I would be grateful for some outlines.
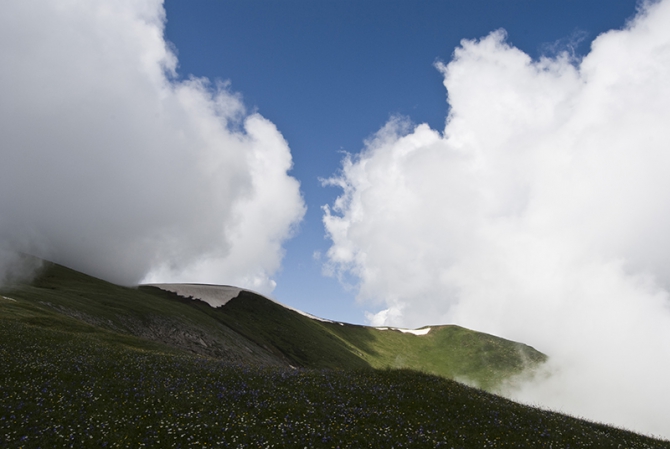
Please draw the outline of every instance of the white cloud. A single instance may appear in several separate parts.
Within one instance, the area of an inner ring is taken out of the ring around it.
[[[185,281],[233,283],[269,292],[273,286],[271,275],[280,267],[282,243],[305,212],[297,181],[286,174],[292,164],[289,147],[274,125],[259,115],[246,113],[239,97],[224,84],[213,85],[206,79],[174,80],[177,61],[163,37],[164,11],[160,0],[43,2],[24,0],[4,3],[0,23],[0,139],[0,241],[15,249],[31,252],[118,283],[131,284],[146,278],[152,281]]]
[[[341,173],[329,182],[343,188],[343,193],[325,213],[324,222],[332,244],[327,256],[331,269],[359,278],[359,298],[384,310],[368,316],[377,324],[409,327],[452,322],[528,343],[551,355],[554,375],[510,394],[560,410],[669,437],[666,419],[670,414],[670,301],[670,175],[670,2],[647,3],[625,28],[600,35],[582,61],[574,61],[569,53],[535,61],[506,42],[504,32],[497,31],[478,41],[463,41],[449,64],[437,66],[443,73],[450,109],[444,133],[394,119],[370,141],[360,155],[345,160]]]

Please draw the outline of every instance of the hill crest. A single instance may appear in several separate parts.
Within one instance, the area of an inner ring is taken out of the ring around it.
[[[150,343],[161,345],[166,350],[202,355],[227,362],[257,366],[289,366],[309,368],[353,369],[358,368],[409,368],[452,379],[466,379],[467,383],[493,391],[508,378],[538,367],[548,358],[530,346],[453,325],[432,326],[417,330],[371,327],[331,321],[293,309],[249,290],[236,287],[201,284],[176,284],[148,285],[131,288],[115,285],[53,263],[45,263],[42,272],[33,282],[16,285],[8,295],[30,310],[23,318],[31,323],[48,323],[79,332],[83,324],[90,326],[89,332],[111,339],[137,338],[134,344],[137,348]]]

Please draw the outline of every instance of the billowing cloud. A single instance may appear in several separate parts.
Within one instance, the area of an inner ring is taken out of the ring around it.
[[[246,113],[239,96],[225,84],[197,78],[180,81],[175,76],[177,60],[163,36],[165,13],[160,0],[66,1],[54,2],[19,0],[4,3],[0,24],[0,241],[4,247],[36,254],[121,284],[160,280],[233,283],[269,292],[273,287],[272,275],[280,266],[283,242],[305,212],[297,180],[287,175],[292,165],[289,147],[274,125],[259,115]]]
[[[670,437],[666,420],[670,413],[670,233],[670,31],[670,1],[646,3],[626,27],[598,36],[585,58],[575,61],[569,52],[536,60],[506,43],[505,33],[499,30],[477,41],[463,41],[448,64],[437,66],[443,74],[450,108],[444,132],[394,118],[369,141],[359,155],[345,159],[341,173],[329,181],[343,189],[342,195],[325,211],[324,222],[332,244],[327,256],[330,269],[358,280],[359,297],[380,312],[369,315],[372,323],[413,327],[452,322],[530,344],[551,355],[550,375],[509,393],[515,397],[586,417]]]

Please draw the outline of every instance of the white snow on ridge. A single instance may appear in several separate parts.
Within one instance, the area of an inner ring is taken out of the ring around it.
[[[205,302],[214,308],[221,307],[244,291],[250,292],[265,298],[285,308],[317,321],[342,324],[337,322],[321,318],[291,307],[272,299],[251,290],[231,286],[204,284],[187,284],[179,283],[177,284],[145,284],[147,285],[171,292],[185,298],[194,298]]]
[[[194,298],[208,303],[211,307],[215,308],[223,306],[232,299],[238,296],[240,292],[245,289],[229,286],[212,285],[204,284],[146,284],[149,286],[156,287],[160,289],[174,293],[185,298]]]
[[[382,327],[377,327],[374,329],[381,330],[394,330],[399,331],[403,333],[407,333],[419,336],[428,334],[429,333],[431,329],[430,327],[419,329],[411,329]]]
[[[398,328],[397,330],[398,330],[403,333],[409,333],[415,335],[425,335],[429,333],[431,329],[430,327],[426,327],[428,328],[418,329],[413,329],[415,330],[409,329],[402,329]]]

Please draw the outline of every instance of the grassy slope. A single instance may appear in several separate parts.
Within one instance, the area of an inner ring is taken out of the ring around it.
[[[172,349],[205,355],[236,363],[250,363],[262,365],[286,365],[284,361],[260,347],[254,345],[246,339],[207,315],[188,305],[147,294],[137,289],[122,287],[94,278],[56,264],[45,264],[42,274],[30,284],[17,285],[5,294],[19,300],[23,299],[31,307],[23,311],[22,321],[49,327],[63,325],[63,319],[70,317],[69,323],[87,324],[100,331],[102,335],[134,336]]]
[[[358,368],[369,367],[368,363],[361,357],[355,353],[321,323],[250,292],[242,292],[239,296],[228,302],[224,307],[215,309],[205,305],[200,305],[203,311],[219,320],[262,347],[272,348],[292,361],[292,365],[310,368]]]
[[[487,390],[493,390],[503,379],[527,369],[532,369],[546,360],[546,356],[526,345],[453,325],[443,326],[431,326],[430,332],[425,335],[414,335],[394,330],[381,330],[360,326],[340,326],[330,323],[327,327],[360,350],[365,360],[374,368],[409,368],[453,379],[465,380]]]
[[[249,292],[243,292],[239,297],[232,300],[222,308],[214,309],[204,304],[197,305],[203,311],[260,345],[277,351],[293,361],[296,366],[319,368],[359,368],[369,366],[376,368],[409,368],[453,379],[465,380],[482,388],[492,390],[505,378],[536,366],[545,361],[547,356],[528,346],[490,335],[473,331],[457,326],[433,326],[427,335],[419,336],[392,330],[380,330],[364,326],[317,321],[285,308],[262,297]]]
[[[580,448],[587,447],[670,448],[670,442],[656,440],[617,429],[527,407],[443,378],[406,370],[297,370],[286,368],[255,368],[236,366],[200,356],[170,353],[166,348],[128,337],[122,341],[101,339],[92,326],[82,325],[67,317],[52,326],[23,319],[34,314],[33,305],[25,300],[0,300],[0,446],[8,448],[104,447],[111,448],[140,447],[288,447],[359,448],[364,447],[463,448]]]
[[[221,309],[151,290],[119,287],[52,264],[35,283],[18,287],[0,297],[0,442],[7,448],[68,447],[127,447],[131,445],[166,447],[384,447],[522,448],[619,447],[670,448],[670,443],[528,407],[437,377],[406,370],[372,370],[363,366],[420,366],[426,371],[438,369],[472,373],[508,365],[514,368],[512,352],[531,348],[454,326],[437,327],[424,337],[357,326],[317,322],[253,295],[236,299]],[[305,370],[282,367],[287,361],[314,367],[346,366],[346,370]],[[225,350],[218,359],[194,354]],[[207,348],[197,341],[209,337]]]
[[[68,326],[89,324],[107,338],[132,335],[170,348],[217,358],[225,361],[258,365],[291,366],[314,368],[410,368],[449,378],[465,379],[485,389],[493,390],[501,380],[545,360],[544,355],[525,345],[455,326],[434,326],[427,335],[419,336],[392,330],[383,331],[363,326],[323,322],[311,319],[250,292],[244,292],[223,307],[215,309],[203,302],[186,299],[154,287],[127,288],[114,285],[55,264],[47,264],[43,274],[29,285],[19,285],[10,292],[13,297],[26,300],[32,309],[24,311],[24,322],[49,326],[63,326],[65,318],[69,317]]]

